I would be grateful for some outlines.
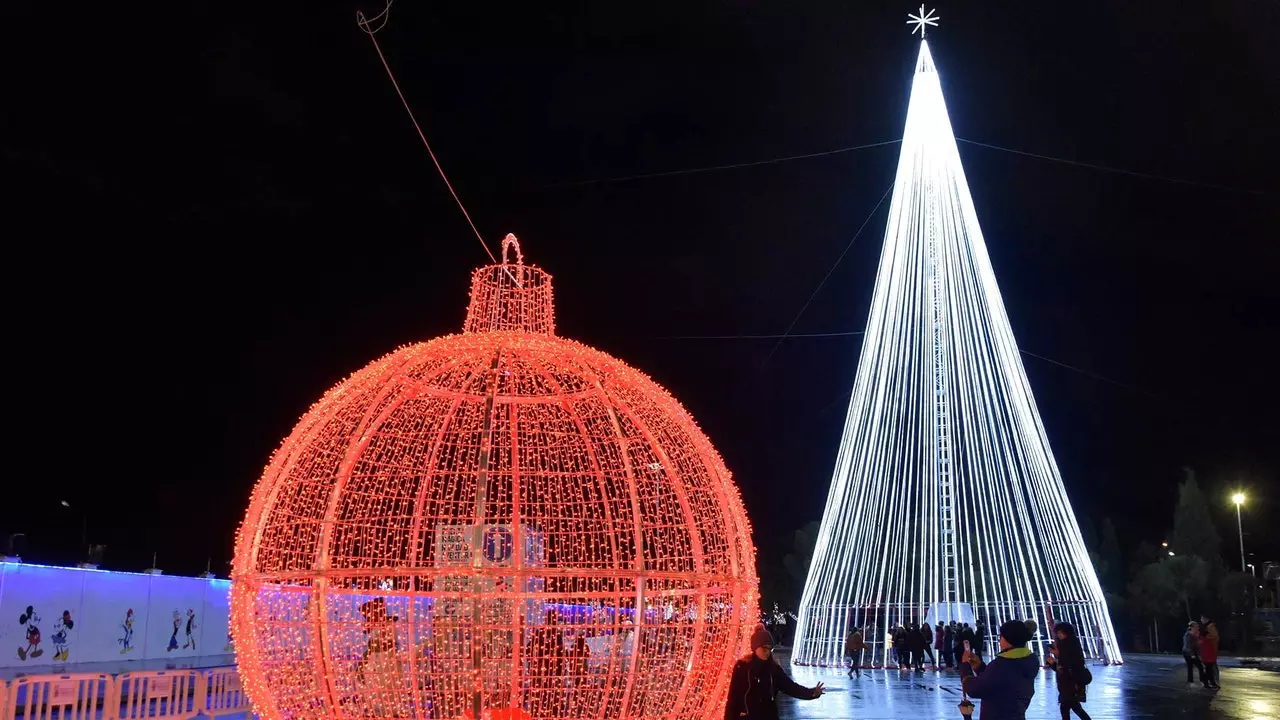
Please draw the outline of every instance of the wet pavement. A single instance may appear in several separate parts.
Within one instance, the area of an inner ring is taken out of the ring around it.
[[[1221,670],[1221,690],[1216,692],[1185,684],[1185,666],[1179,656],[1126,656],[1125,666],[1090,666],[1094,679],[1089,688],[1085,709],[1094,720],[1126,720],[1132,718],[1202,718],[1216,720],[1280,720],[1280,674],[1251,668],[1224,666]],[[909,720],[960,719],[957,706],[961,699],[959,674],[955,671],[902,672],[894,669],[863,670],[861,679],[852,679],[839,669],[790,668],[785,652],[777,656],[797,681],[809,687],[820,681],[826,684],[826,695],[810,702],[780,697],[781,720],[841,720],[904,719]],[[1057,692],[1051,672],[1043,671],[1037,682],[1034,697],[1026,716],[1028,720],[1058,720]]]

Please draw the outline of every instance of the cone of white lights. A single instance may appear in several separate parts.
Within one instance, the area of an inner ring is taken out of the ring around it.
[[[876,664],[888,661],[887,632],[894,626],[955,621],[984,626],[987,649],[994,647],[1000,624],[1011,619],[1035,620],[1040,630],[1034,642],[1045,643],[1055,622],[1071,622],[1078,630],[1086,655],[1121,662],[1104,596],[1086,550],[1032,394],[989,259],[944,102],[939,77],[926,42],[921,42],[880,263],[859,364],[821,528],[802,600],[793,660],[804,665],[839,665],[844,638],[851,628],[862,628]]]

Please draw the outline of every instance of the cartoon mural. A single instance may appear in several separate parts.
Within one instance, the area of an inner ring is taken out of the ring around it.
[[[60,618],[56,621],[54,629],[55,631],[51,638],[53,644],[55,649],[54,662],[66,662],[68,659],[69,649],[68,632],[75,627],[69,610],[64,610]]]
[[[19,618],[19,624],[25,626],[25,647],[20,646],[17,651],[18,657],[25,662],[29,658],[38,658],[43,654],[43,650],[39,649],[41,638],[39,626],[40,619],[36,614],[33,606],[29,605]]]
[[[178,649],[178,642],[177,638],[179,630],[181,626],[181,616],[179,611],[176,608],[173,612],[172,621],[173,630],[166,651],[171,652]]]
[[[120,654],[125,654],[133,650],[132,639],[133,638],[134,610],[130,607],[127,611],[125,618],[121,626],[123,633],[119,640],[121,647]]]
[[[194,651],[196,648],[196,639],[193,633],[196,627],[195,620],[195,611],[192,609],[188,609],[187,614],[185,633],[186,641],[182,647],[185,649],[189,647]]]
[[[0,655],[0,667],[36,668],[40,665],[130,661],[140,659],[217,656],[235,651],[229,633],[229,580],[154,575],[0,562],[0,619],[0,647],[10,648]]]

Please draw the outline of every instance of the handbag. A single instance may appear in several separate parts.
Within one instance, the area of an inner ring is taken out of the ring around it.
[[[1075,681],[1082,687],[1087,686],[1092,682],[1093,678],[1091,671],[1086,667],[1082,666],[1077,668],[1074,677]]]

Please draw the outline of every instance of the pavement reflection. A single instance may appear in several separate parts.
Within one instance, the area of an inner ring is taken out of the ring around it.
[[[1085,708],[1094,720],[1124,720],[1132,718],[1203,718],[1207,720],[1280,720],[1280,674],[1250,668],[1224,667],[1221,673],[1222,691],[1214,692],[1186,683],[1182,659],[1168,656],[1126,656],[1125,666],[1091,666],[1094,678]],[[826,684],[827,694],[815,702],[780,698],[781,720],[861,720],[888,719],[931,720],[935,718],[953,720],[961,717],[957,707],[962,698],[958,673],[954,671],[903,672],[893,669],[864,670],[861,678],[852,679],[838,669],[791,667],[784,651],[776,655],[797,681],[810,687],[820,681]],[[1027,713],[1028,720],[1058,720],[1057,692],[1051,672],[1043,671],[1036,681],[1036,694]]]

